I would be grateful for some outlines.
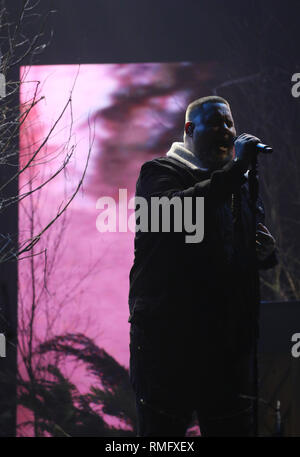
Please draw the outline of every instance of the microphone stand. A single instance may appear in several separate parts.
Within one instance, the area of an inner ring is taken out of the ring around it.
[[[251,206],[253,217],[253,250],[254,260],[256,260],[256,228],[257,224],[256,215],[256,208],[259,189],[258,177],[257,176],[258,170],[257,153],[253,159],[251,165],[251,169],[248,174],[249,190],[250,198],[251,202]],[[255,334],[254,361],[253,359],[254,396],[253,409],[253,418],[254,436],[258,436],[258,404],[259,394],[258,371],[258,331],[256,331]],[[255,281],[254,300],[253,306],[255,306],[256,310],[256,316],[259,317],[260,303],[260,292],[259,273],[258,268],[254,268]]]

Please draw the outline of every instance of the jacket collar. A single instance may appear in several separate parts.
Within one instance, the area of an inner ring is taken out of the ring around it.
[[[203,171],[207,171],[207,170],[201,167],[201,163],[199,159],[190,151],[186,148],[184,147],[184,143],[180,142],[174,142],[169,150],[166,155],[169,157],[172,157],[179,161],[183,163],[190,168],[196,170],[194,169],[199,169]]]
[[[191,151],[184,147],[184,143],[180,142],[173,142],[173,143],[170,149],[166,154],[168,157],[172,157],[177,160],[183,163],[190,168],[194,170],[199,170],[204,172],[208,172],[208,170],[204,168],[201,167],[201,163],[200,161]],[[243,175],[248,179],[248,174],[249,170]]]

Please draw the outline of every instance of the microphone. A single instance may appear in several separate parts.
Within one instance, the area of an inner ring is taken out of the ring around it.
[[[256,147],[258,150],[258,152],[267,153],[269,154],[273,152],[273,151],[272,147],[269,146],[262,143],[258,143],[256,146]]]
[[[260,143],[256,144],[257,152],[259,152],[267,154],[271,154],[273,151],[272,147],[269,146],[265,144],[258,142]],[[237,135],[233,140],[235,142],[238,137]]]

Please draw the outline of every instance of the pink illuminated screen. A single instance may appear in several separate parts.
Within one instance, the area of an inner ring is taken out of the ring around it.
[[[31,252],[25,252],[19,266],[19,341],[18,362],[20,375],[25,381],[31,378],[30,369],[39,373],[38,368],[52,362],[75,385],[79,392],[86,393],[95,382],[95,376],[71,356],[63,361],[57,352],[41,353],[38,348],[45,342],[64,335],[82,335],[104,350],[122,366],[129,369],[129,340],[128,307],[129,273],[133,260],[134,234],[130,230],[100,233],[95,224],[100,211],[96,206],[98,199],[104,196],[113,197],[119,210],[119,189],[126,189],[127,193],[122,209],[134,195],[136,182],[142,162],[165,155],[173,141],[182,141],[184,113],[188,101],[205,94],[205,89],[214,71],[214,64],[201,65],[186,63],[111,64],[22,67],[21,103],[27,106],[37,101],[22,124],[20,134],[20,162],[21,168],[38,152],[28,167],[20,174],[19,187],[21,195],[36,190],[24,197],[19,206],[19,238],[21,245],[40,233],[69,201],[82,177],[90,151],[90,156],[82,186],[61,216],[42,235]],[[18,411],[19,434],[33,434],[33,427],[28,425],[33,416],[31,410],[20,403]],[[113,418],[107,418],[108,423],[114,424]],[[117,219],[122,214],[117,211]],[[128,210],[129,217],[133,210]]]

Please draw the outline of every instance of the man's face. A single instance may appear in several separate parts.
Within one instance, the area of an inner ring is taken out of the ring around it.
[[[236,134],[234,123],[230,109],[225,103],[207,102],[200,109],[196,110],[193,120],[194,127],[192,139],[193,145],[193,153],[199,157],[206,168],[215,169],[222,167],[233,158],[233,150],[234,138]]]

